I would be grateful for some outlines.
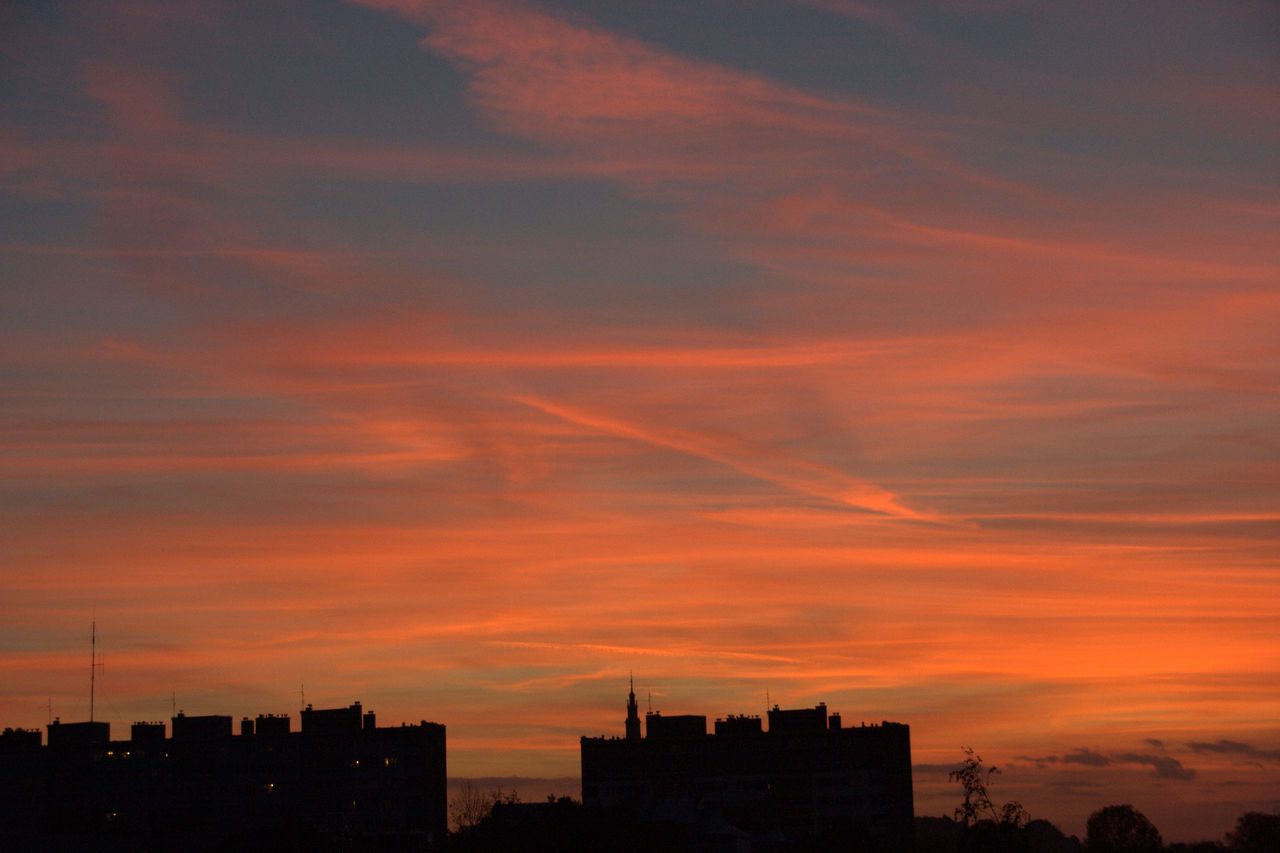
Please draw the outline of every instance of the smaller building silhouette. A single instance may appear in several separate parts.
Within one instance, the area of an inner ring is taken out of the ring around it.
[[[659,820],[665,815],[691,811],[716,817],[773,845],[795,849],[841,842],[865,850],[910,851],[914,816],[908,725],[889,722],[845,728],[839,714],[828,714],[825,704],[803,709],[772,708],[767,715],[767,730],[759,716],[733,715],[714,721],[714,734],[708,734],[706,716],[646,714],[644,737],[639,737],[639,719],[632,690],[629,696],[625,737],[581,738],[582,789],[584,806],[618,810]]]

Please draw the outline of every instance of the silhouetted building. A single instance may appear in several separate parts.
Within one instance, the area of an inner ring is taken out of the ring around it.
[[[259,714],[254,723],[255,732],[260,738],[286,737],[290,732],[290,718],[286,715],[269,714],[265,715]]]
[[[0,839],[15,837],[32,819],[43,819],[43,783],[42,762],[44,749],[40,730],[6,728],[0,735]]]
[[[0,787],[9,794],[0,799],[0,848],[191,849],[301,849],[355,846],[422,850],[442,844],[446,833],[446,727],[429,722],[380,729],[358,703],[344,709],[302,711],[302,732],[292,732],[288,715],[266,715],[240,721],[240,735],[233,735],[231,716],[174,716],[168,740],[163,723],[133,723],[128,741],[110,741],[108,723],[51,723],[47,746],[41,746],[39,731],[0,735]]]
[[[230,738],[232,734],[232,718],[227,715],[186,716],[184,712],[180,711],[172,720],[172,737],[175,742],[186,743],[196,741],[212,742]]]
[[[165,737],[165,725],[161,722],[134,722],[131,726],[130,742],[136,745],[148,745],[163,744]]]
[[[801,848],[843,843],[859,849],[899,852],[911,850],[914,814],[908,725],[889,722],[847,728],[821,704],[811,709],[769,710],[767,731],[759,717],[742,715],[715,720],[714,734],[707,734],[706,716],[646,714],[644,739],[631,735],[630,700],[627,737],[581,738],[582,789],[584,806],[625,811],[654,819],[686,809],[722,817],[726,822],[778,847]]]
[[[62,723],[56,718],[48,727],[48,744],[51,749],[71,749],[88,748],[107,744],[110,739],[110,728],[107,722],[94,722]]]
[[[41,733],[37,730],[5,728],[0,735],[0,755],[16,754],[38,752],[42,744]]]

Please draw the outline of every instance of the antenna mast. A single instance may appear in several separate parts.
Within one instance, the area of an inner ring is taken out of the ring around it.
[[[89,721],[93,723],[94,717],[94,707],[95,679],[97,666],[96,647],[96,618],[91,622],[91,685],[90,708]]]

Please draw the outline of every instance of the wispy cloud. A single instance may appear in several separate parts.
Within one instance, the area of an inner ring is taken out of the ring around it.
[[[887,515],[915,519],[927,518],[902,506],[896,496],[874,485],[839,472],[762,446],[748,444],[731,436],[707,436],[666,428],[651,428],[581,411],[535,398],[519,397],[517,401],[576,424],[618,436],[645,442],[691,454],[727,465],[745,474],[763,479],[792,490],[824,498],[842,504]]]
[[[1264,749],[1256,747],[1248,743],[1225,739],[1220,739],[1214,742],[1191,741],[1187,744],[1188,748],[1198,754],[1216,754],[1232,756],[1238,756],[1263,761],[1269,763],[1280,763],[1280,749]]]
[[[798,663],[796,659],[768,654],[701,649],[692,647],[666,647],[606,646],[591,644],[562,644],[521,641],[494,641],[493,645],[522,648],[547,649],[559,651],[575,651],[602,652],[616,654],[665,657],[718,659],[791,663]]]
[[[1105,753],[1084,747],[1059,755],[1051,755],[1036,757],[1020,756],[1018,760],[1030,762],[1041,768],[1054,765],[1076,765],[1093,768],[1101,768],[1119,765],[1143,765],[1151,767],[1153,775],[1157,778],[1184,781],[1188,781],[1196,778],[1196,770],[1184,767],[1180,761],[1166,754],[1134,751]]]

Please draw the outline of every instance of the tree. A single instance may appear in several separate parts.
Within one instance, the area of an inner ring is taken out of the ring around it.
[[[451,828],[457,833],[475,827],[491,814],[494,806],[500,803],[514,804],[520,801],[515,789],[504,795],[503,791],[496,787],[484,792],[469,780],[465,780],[457,794],[448,801],[448,817]]]
[[[1091,853],[1159,853],[1162,847],[1162,837],[1150,820],[1132,806],[1126,804],[1108,806],[1093,813],[1087,821],[1087,850]]]
[[[1225,835],[1229,850],[1243,853],[1273,853],[1280,850],[1280,813],[1247,812],[1239,817],[1235,829]]]
[[[964,793],[962,804],[955,809],[954,816],[966,828],[974,826],[981,820],[991,820],[999,825],[1019,827],[1026,824],[1030,816],[1018,801],[1010,801],[997,808],[990,798],[988,784],[991,778],[1000,772],[994,765],[988,769],[983,767],[982,760],[971,747],[963,747],[966,757],[960,768],[949,773],[949,779],[960,783]]]
[[[1069,838],[1055,825],[1045,819],[1035,819],[1026,824],[1022,829],[1023,849],[1029,853],[1077,853],[1082,849],[1079,842],[1074,836]]]

